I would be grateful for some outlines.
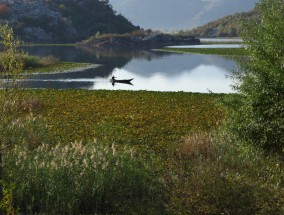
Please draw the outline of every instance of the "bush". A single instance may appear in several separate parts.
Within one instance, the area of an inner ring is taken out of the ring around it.
[[[235,87],[239,92],[241,96],[233,115],[233,119],[231,123],[231,132],[242,140],[261,147],[268,151],[277,152],[283,155],[284,151],[284,75],[283,71],[284,49],[283,41],[284,19],[284,5],[283,1],[277,0],[262,0],[257,6],[261,19],[248,22],[244,25],[242,36],[249,55],[249,60],[241,65],[241,69],[243,72],[236,75],[238,82]]]
[[[122,214],[144,214],[161,214],[165,212],[164,210],[162,194],[163,184],[160,179],[159,174],[151,164],[151,159],[143,160],[132,149],[127,147],[121,148],[114,145],[110,146],[99,144],[95,142],[84,144],[81,142],[76,142],[69,145],[63,146],[59,144],[55,146],[44,144],[33,150],[29,150],[25,145],[18,145],[12,150],[8,152],[5,158],[6,181],[11,182],[17,185],[14,191],[14,200],[17,207],[21,208],[22,212],[32,214],[36,213],[55,214],[111,214],[115,213]]]
[[[12,194],[14,187],[13,185],[9,185],[2,181],[1,182],[3,186],[3,197],[0,202],[0,208],[1,212],[4,212],[4,214],[15,214],[15,208],[13,206],[13,196]]]

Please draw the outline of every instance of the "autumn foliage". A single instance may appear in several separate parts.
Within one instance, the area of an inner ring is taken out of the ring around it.
[[[10,6],[5,5],[7,4],[0,3],[0,18],[5,18],[9,16],[11,11],[9,7]]]

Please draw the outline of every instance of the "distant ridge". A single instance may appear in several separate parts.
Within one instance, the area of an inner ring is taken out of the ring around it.
[[[37,42],[70,42],[79,41],[87,38],[95,34],[108,33],[127,33],[139,29],[139,27],[135,26],[121,14],[116,14],[107,0],[26,0],[0,0],[0,22],[8,21],[14,29],[17,36],[24,41]]]
[[[169,32],[187,29],[192,29],[225,16],[237,13],[247,12],[253,9],[259,0],[109,0],[110,3],[117,12],[122,14],[136,25],[138,25],[142,28],[147,29],[160,30],[164,32]]]
[[[180,34],[191,35],[198,37],[239,37],[240,35],[241,29],[241,25],[242,21],[249,19],[256,19],[258,18],[258,14],[256,10],[252,10],[248,12],[238,13],[224,17],[208,23],[202,26],[196,28],[192,30],[182,31],[180,31]]]

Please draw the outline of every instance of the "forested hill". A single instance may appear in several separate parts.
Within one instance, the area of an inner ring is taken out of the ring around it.
[[[248,19],[256,19],[258,18],[258,14],[256,10],[252,10],[252,11],[241,13],[237,13],[232,15],[226,16],[215,21],[210,22],[202,26],[196,28],[192,30],[185,31],[180,33],[189,35],[193,35],[197,37],[238,37],[240,36],[241,26],[242,21]]]
[[[0,0],[0,21],[7,21],[11,24],[15,31],[15,32],[22,40],[36,42],[42,41],[49,42],[70,42],[79,41],[97,33],[127,33],[139,29],[139,27],[135,26],[121,14],[117,14],[112,8],[108,0]]]

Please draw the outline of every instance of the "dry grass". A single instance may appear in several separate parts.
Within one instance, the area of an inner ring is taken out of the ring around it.
[[[54,56],[51,55],[41,58],[39,62],[44,66],[53,65],[58,64],[60,62],[59,58],[58,58]]]
[[[45,107],[44,103],[41,101],[35,98],[32,98],[26,99],[19,98],[17,99],[5,101],[4,106],[5,104],[5,110],[9,113],[14,112],[15,114],[15,110],[17,112],[25,113],[36,112],[44,109]]]
[[[203,132],[199,132],[201,133],[196,133],[192,134],[185,138],[185,139],[178,149],[178,153],[183,157],[184,156],[188,156],[193,158],[197,156],[202,156],[206,158],[208,158],[212,156],[212,139],[209,133]]]
[[[44,106],[43,102],[37,99],[33,98],[28,98],[30,99],[20,99],[16,101],[16,106],[17,110],[22,111],[27,111],[31,112],[39,110],[41,110],[45,107]]]

